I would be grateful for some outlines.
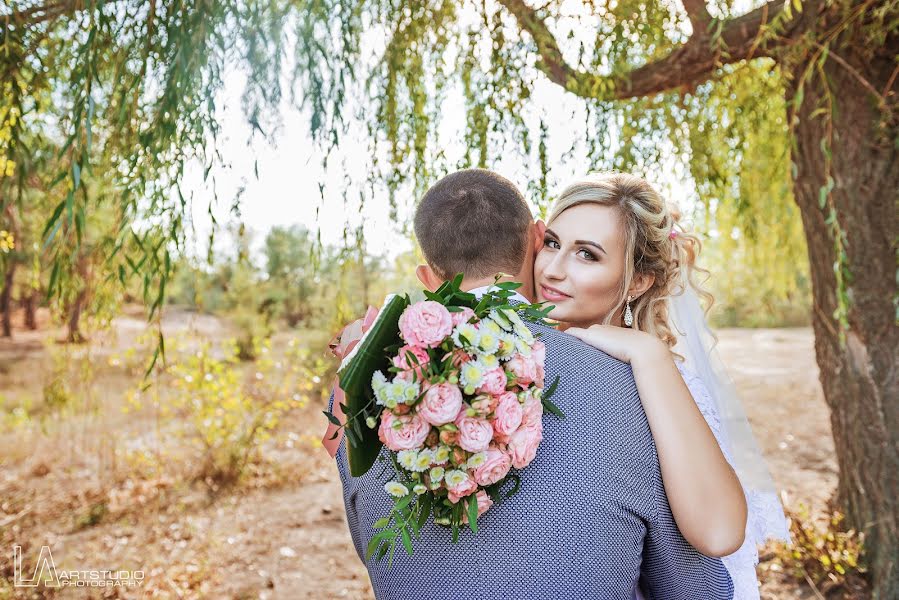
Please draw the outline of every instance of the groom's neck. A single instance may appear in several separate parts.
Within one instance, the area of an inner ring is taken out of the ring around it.
[[[523,284],[516,291],[533,303],[535,299],[535,293],[532,281],[522,281],[522,279],[517,277],[505,277],[498,280],[499,283],[508,282],[514,282]],[[475,280],[463,279],[460,288],[463,291],[469,291],[477,288],[494,285],[494,278],[484,278]]]

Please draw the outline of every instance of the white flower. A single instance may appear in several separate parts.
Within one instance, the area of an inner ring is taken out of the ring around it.
[[[500,358],[505,360],[510,358],[516,354],[516,340],[518,339],[514,334],[506,333],[500,337],[500,341],[498,353],[497,353]]]
[[[499,348],[500,339],[499,335],[482,331],[477,346],[479,352],[487,354],[495,354]]]
[[[489,370],[499,366],[499,361],[495,354],[484,354],[483,355],[479,355],[478,359],[485,368]]]
[[[443,479],[445,472],[444,467],[437,466],[430,469],[429,474],[430,479],[432,483],[439,482]]]
[[[521,354],[526,357],[531,357],[531,341],[530,343],[525,340],[521,338],[516,338],[515,342],[516,350]]]
[[[474,469],[483,465],[487,458],[487,453],[483,451],[472,455],[467,461],[466,466],[469,469]]]
[[[468,394],[473,393],[475,388],[479,387],[482,383],[485,370],[482,363],[478,361],[470,361],[462,365],[460,373],[460,382],[462,386]]]
[[[480,326],[480,331],[483,333],[489,333],[493,335],[498,337],[503,334],[503,329],[497,322],[490,318],[485,318],[487,319],[482,320]]]
[[[458,486],[465,482],[469,478],[466,472],[460,470],[454,469],[446,472],[444,480],[447,486],[451,488]]]
[[[498,310],[492,310],[489,315],[489,320],[492,320],[494,322],[504,330],[510,332],[514,331],[514,327],[512,323],[508,318],[506,314],[509,311],[502,312]]]
[[[420,384],[417,382],[403,382],[403,390],[402,394],[403,398],[402,403],[409,404],[409,405],[414,404],[420,393]]]
[[[441,445],[434,453],[434,458],[433,462],[438,465],[446,463],[449,459],[450,454],[450,450],[449,446]]]
[[[407,470],[411,471],[414,470],[418,453],[414,450],[403,450],[399,452],[397,456],[399,464]]]
[[[424,494],[427,490],[427,487],[423,484],[416,484],[413,488],[413,492],[418,495]]]
[[[474,324],[466,323],[461,323],[452,331],[452,338],[456,346],[460,348],[472,347],[476,347],[480,340],[480,333],[478,329]],[[467,344],[461,340],[463,336]]]
[[[373,374],[371,382],[372,387],[376,400],[376,404],[381,405],[386,405],[387,397],[387,386],[389,385],[385,376],[381,371],[377,371]]]
[[[429,450],[422,450],[418,455],[414,462],[412,470],[419,472],[427,471],[432,464],[434,456],[433,451]]]
[[[377,393],[384,388],[387,384],[387,380],[385,375],[380,371],[376,371],[372,376],[372,382],[371,380],[372,389]]]
[[[387,493],[395,497],[402,497],[407,495],[409,491],[407,487],[401,483],[396,481],[391,481],[386,483],[384,487]]]

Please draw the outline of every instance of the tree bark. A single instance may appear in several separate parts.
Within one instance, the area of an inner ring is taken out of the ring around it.
[[[36,313],[38,292],[32,289],[25,297],[23,301],[25,326],[30,330],[37,330],[38,326],[37,325]]]
[[[6,261],[6,267],[4,275],[4,283],[2,291],[0,294],[0,320],[2,320],[2,337],[12,338],[12,293],[17,262],[13,254]]]
[[[881,50],[873,53],[860,41],[836,44],[824,67],[834,100],[830,130],[827,118],[811,115],[818,107],[827,107],[826,83],[818,74],[805,90],[796,131],[794,162],[798,170],[793,193],[801,211],[807,242],[813,287],[815,347],[824,394],[831,411],[832,428],[840,472],[838,498],[852,526],[865,533],[864,547],[875,599],[899,598],[899,377],[899,328],[896,323],[897,204],[899,200],[899,154],[895,141],[899,136],[895,100],[887,95],[895,77],[893,59],[899,52],[899,38],[892,36]],[[830,209],[819,207],[820,188],[826,184],[828,167],[835,184],[830,200],[845,234],[845,250],[850,273],[848,324],[844,345],[839,341],[839,325],[833,314],[837,308],[836,241],[833,229],[825,222]],[[829,140],[833,158],[828,162],[821,148],[822,140]],[[795,77],[787,96],[795,97],[799,77]]]

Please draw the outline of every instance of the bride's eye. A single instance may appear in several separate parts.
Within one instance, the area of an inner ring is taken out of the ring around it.
[[[559,243],[555,240],[551,238],[545,238],[544,243],[545,246],[555,249],[559,249],[560,247]]]
[[[591,252],[585,249],[578,250],[578,254],[582,255],[586,260],[592,261],[596,261],[597,259],[595,255]]]

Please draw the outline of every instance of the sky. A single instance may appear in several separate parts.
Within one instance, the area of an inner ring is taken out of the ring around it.
[[[228,213],[240,189],[240,219],[251,233],[253,262],[262,265],[261,250],[265,233],[274,226],[300,224],[319,234],[324,245],[340,245],[346,223],[352,228],[362,223],[367,253],[392,257],[413,248],[413,243],[397,223],[390,221],[387,194],[381,194],[367,201],[360,213],[356,196],[346,202],[342,197],[346,173],[360,181],[366,175],[355,170],[353,165],[365,165],[367,142],[359,133],[362,127],[351,127],[330,159],[331,168],[326,172],[321,168],[322,151],[311,139],[308,116],[284,99],[280,110],[281,126],[267,137],[253,135],[240,104],[246,78],[239,69],[230,66],[224,75],[225,86],[216,97],[221,131],[218,142],[224,163],[215,166],[205,182],[200,162],[189,164],[183,185],[192,201],[192,216],[196,233],[193,254],[204,257],[211,221],[207,213],[211,201],[219,224],[235,218]],[[548,125],[550,158],[559,161],[577,134],[580,101],[542,78],[532,92],[533,105]],[[451,165],[464,153],[461,126],[466,120],[461,96],[450,93],[441,109],[444,119],[440,135]],[[672,165],[659,165],[657,173],[646,176],[665,195],[689,202],[691,195],[683,182],[687,179]],[[494,163],[493,168],[517,184],[522,191],[528,190],[529,167],[517,156],[508,156]],[[588,165],[583,157],[573,157],[564,164],[550,164],[553,175],[561,182],[587,172]],[[399,220],[410,223],[415,199],[401,194]],[[220,235],[216,251],[225,251],[228,239]],[[321,201],[319,182],[325,182],[325,201]],[[213,202],[213,185],[219,201]]]

